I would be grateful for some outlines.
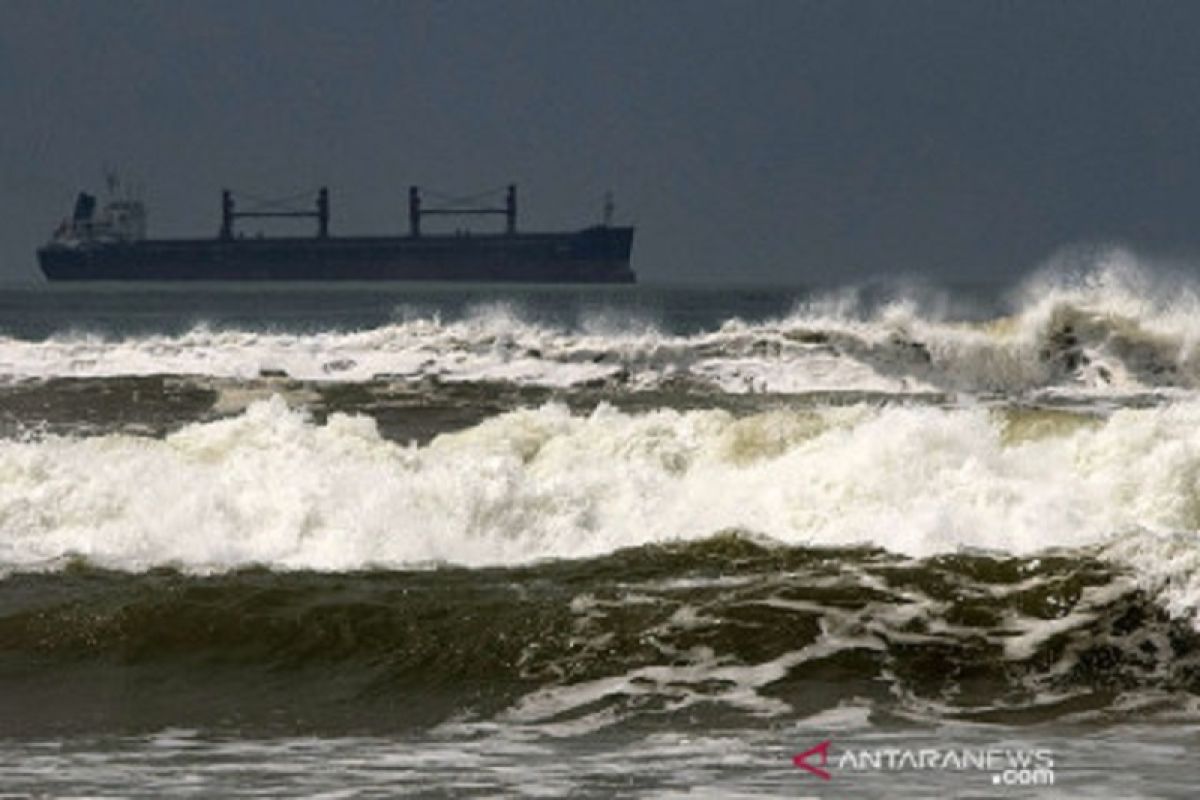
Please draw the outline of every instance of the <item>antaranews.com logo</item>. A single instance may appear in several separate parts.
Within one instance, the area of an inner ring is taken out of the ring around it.
[[[866,749],[847,749],[839,753],[832,752],[832,740],[826,740],[793,757],[793,764],[824,781],[832,780],[834,773],[921,771],[962,772],[981,772],[989,774],[992,784],[1000,786],[1049,786],[1055,783],[1053,751],[1047,749],[995,748],[922,748],[917,749],[893,747]]]

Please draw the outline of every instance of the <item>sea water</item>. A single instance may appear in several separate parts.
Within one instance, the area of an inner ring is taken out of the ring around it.
[[[1011,286],[941,287],[883,284],[827,290],[652,287],[228,286],[54,288],[0,292],[0,796],[639,797],[1193,797],[1200,774],[1200,628],[1200,281],[1164,277],[1118,253],[1082,271],[1044,273]]]

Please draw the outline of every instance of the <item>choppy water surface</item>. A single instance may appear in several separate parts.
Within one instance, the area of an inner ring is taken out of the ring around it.
[[[1200,294],[1117,256],[1081,274],[1043,276],[1011,291],[874,288],[846,292],[375,288],[46,291],[0,294],[0,786],[20,796],[734,796],[1191,797],[1200,774],[1192,759],[1200,742],[1200,393]]]

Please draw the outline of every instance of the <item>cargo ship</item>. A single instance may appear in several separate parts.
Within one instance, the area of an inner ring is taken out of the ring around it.
[[[416,281],[570,283],[633,283],[637,279],[630,265],[634,228],[612,225],[612,196],[606,198],[602,223],[570,232],[524,232],[517,229],[517,186],[506,186],[504,205],[490,206],[460,202],[426,207],[419,187],[409,187],[408,235],[376,236],[338,236],[331,232],[330,194],[327,188],[317,190],[314,206],[297,209],[264,202],[243,211],[233,192],[224,189],[221,199],[221,223],[215,237],[158,239],[146,237],[146,208],[133,194],[119,191],[119,182],[109,178],[109,200],[98,210],[95,196],[81,191],[76,200],[72,216],[62,222],[48,243],[37,250],[39,265],[48,281]],[[316,229],[310,236],[248,236],[236,229],[239,219],[312,218]],[[504,230],[479,234],[460,229],[450,233],[426,233],[421,222],[432,217],[504,217]]]

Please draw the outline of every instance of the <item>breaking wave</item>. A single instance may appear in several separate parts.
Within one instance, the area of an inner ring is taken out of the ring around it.
[[[1106,415],[1012,409],[879,406],[767,411],[740,418],[727,412],[662,410],[632,415],[603,405],[585,416],[554,404],[502,414],[463,431],[440,435],[427,444],[402,446],[381,437],[372,418],[335,414],[320,426],[276,397],[229,419],[190,425],[161,439],[116,434],[86,438],[54,436],[0,442],[0,563],[7,572],[55,570],[77,561],[134,572],[165,565],[200,574],[254,567],[339,571],[441,564],[488,566],[596,556],[634,547],[737,531],[787,545],[879,547],[892,553],[923,557],[972,550],[1029,556],[1051,548],[1096,551],[1129,567],[1177,613],[1189,614],[1200,602],[1200,402],[1180,402],[1149,409],[1122,409]]]
[[[571,328],[531,320],[509,305],[482,306],[456,320],[418,315],[368,330],[291,333],[196,328],[182,335],[151,335],[116,339],[84,334],[58,334],[42,342],[0,337],[0,375],[15,378],[173,374],[244,378],[278,374],[313,381],[358,381],[382,377],[403,381],[495,381],[547,386],[610,385],[637,390],[682,382],[722,392],[796,393],[814,391],[1013,393],[1046,392],[1131,393],[1200,387],[1200,296],[1191,285],[1170,283],[1137,266],[1130,257],[1116,251],[1082,274],[1054,273],[1030,280],[1012,297],[1012,312],[979,319],[903,298],[869,307],[854,293],[811,300],[781,319],[753,322],[731,319],[713,330],[684,335],[664,332],[653,325],[598,319]]]

